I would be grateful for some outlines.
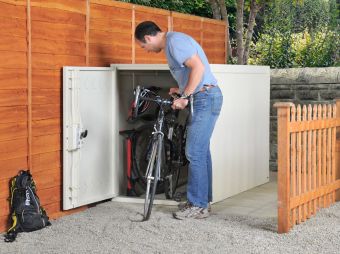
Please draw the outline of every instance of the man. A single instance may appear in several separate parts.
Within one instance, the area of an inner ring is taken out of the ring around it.
[[[198,43],[192,38],[185,34],[177,32],[163,32],[154,22],[146,21],[139,24],[135,30],[136,43],[148,52],[153,52],[158,53],[164,50],[170,69],[172,75],[178,84],[178,88],[171,88],[169,94],[176,93],[181,94],[181,97],[173,102],[172,109],[184,109],[188,104],[190,96],[193,96],[193,114],[190,121],[187,126],[186,152],[186,156],[189,162],[189,168],[187,190],[187,202],[179,206],[179,211],[172,214],[177,219],[187,219],[192,218],[199,219],[209,217],[209,204],[212,200],[212,170],[210,150],[210,139],[217,119],[221,109],[223,98],[216,79],[211,72],[207,58],[204,52]]]

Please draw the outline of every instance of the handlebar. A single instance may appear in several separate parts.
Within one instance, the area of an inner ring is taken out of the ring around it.
[[[135,118],[139,117],[138,116],[139,109],[142,104],[142,101],[147,101],[156,103],[160,105],[172,105],[172,100],[166,99],[164,99],[154,93],[148,89],[137,86],[134,91],[135,97],[134,102],[134,106],[133,117]],[[150,96],[150,93],[153,97],[152,98],[147,96]]]
[[[165,99],[155,94],[153,98],[144,96],[146,95],[150,92],[148,89],[142,88],[139,86],[137,86],[134,92],[135,94],[135,98],[134,103],[135,108],[133,113],[133,117],[136,118],[137,118],[138,114],[138,112],[141,101],[147,101],[156,103],[160,105],[172,105],[174,99],[178,99],[180,97],[179,96],[173,95],[173,99],[169,100],[170,99]],[[190,110],[191,115],[193,115],[193,96],[190,96],[189,100]]]
[[[140,100],[147,101],[156,102],[154,103],[165,105],[172,105],[173,102],[170,100],[161,98],[160,96],[156,96],[155,98],[141,97]]]

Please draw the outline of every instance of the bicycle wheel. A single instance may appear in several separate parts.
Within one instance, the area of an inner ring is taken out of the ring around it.
[[[147,170],[148,165],[150,161],[152,150],[153,138],[152,140],[153,125],[147,125],[140,130],[136,136],[135,142],[134,155],[134,165],[135,165],[134,169],[137,175],[138,179],[138,186],[136,186],[138,193],[144,193],[147,186],[147,182],[145,177]],[[164,184],[161,180],[158,184],[156,188],[156,193],[158,194],[164,192]],[[161,168],[164,169],[166,166],[166,161],[163,157],[162,164]]]
[[[168,171],[165,177],[164,186],[164,191],[167,199],[173,199],[176,190],[178,185],[178,181],[180,173],[181,167],[183,163],[182,151],[183,147],[183,127],[179,125],[177,125],[174,131],[172,138],[170,152],[170,157],[168,160]]]
[[[147,169],[147,174],[145,178],[146,180],[146,189],[144,207],[144,221],[148,220],[150,216],[156,191],[158,179],[158,173],[160,161],[160,157],[158,156],[159,150],[159,140],[155,140],[152,144],[152,149]]]

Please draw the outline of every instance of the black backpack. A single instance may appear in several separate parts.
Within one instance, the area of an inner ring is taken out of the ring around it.
[[[38,197],[36,193],[36,186],[31,174],[29,170],[25,171],[21,170],[18,175],[11,179],[10,186],[10,204],[11,210],[12,226],[8,230],[5,236],[5,242],[13,242],[19,232],[28,232],[35,231],[50,225],[49,219],[44,209],[40,206],[40,202]]]

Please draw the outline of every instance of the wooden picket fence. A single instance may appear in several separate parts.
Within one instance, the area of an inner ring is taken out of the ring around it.
[[[315,214],[321,208],[328,207],[337,200],[339,200],[339,193],[335,194],[340,187],[340,116],[340,100],[337,100],[336,104],[318,105],[298,105],[296,106],[292,103],[285,103],[281,102],[274,104],[278,111],[278,233],[286,233],[295,225],[305,221]]]

